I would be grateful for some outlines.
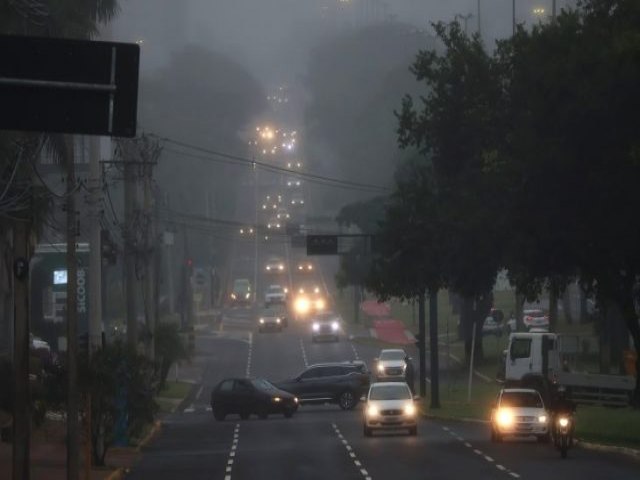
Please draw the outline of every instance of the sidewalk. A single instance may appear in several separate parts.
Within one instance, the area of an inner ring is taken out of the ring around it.
[[[46,420],[44,425],[32,434],[30,462],[32,480],[66,480],[66,447],[64,442],[65,430],[64,421]],[[101,480],[118,478],[117,474],[132,467],[137,460],[139,453],[135,447],[119,448],[114,447],[108,451],[106,459],[107,467],[93,467],[90,478],[94,480]],[[12,478],[12,445],[8,443],[0,443],[0,480],[8,480]],[[82,478],[84,470],[84,444],[81,448],[80,468]]]

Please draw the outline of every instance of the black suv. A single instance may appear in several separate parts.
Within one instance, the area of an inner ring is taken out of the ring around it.
[[[297,397],[301,403],[337,403],[342,409],[347,410],[354,408],[363,394],[366,394],[370,385],[370,375],[364,362],[358,361],[344,362],[318,364],[310,366],[295,378],[274,384],[280,389],[292,393]]]

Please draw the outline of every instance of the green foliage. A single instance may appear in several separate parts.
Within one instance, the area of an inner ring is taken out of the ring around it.
[[[169,370],[173,364],[179,361],[189,359],[189,353],[180,335],[178,324],[166,322],[162,322],[156,325],[155,334],[155,351],[157,366],[159,374],[159,389],[164,388]]]

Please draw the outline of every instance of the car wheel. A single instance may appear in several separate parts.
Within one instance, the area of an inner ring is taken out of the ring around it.
[[[340,407],[344,410],[349,410],[354,408],[356,404],[356,398],[353,392],[348,389],[340,394],[338,401]]]
[[[245,411],[246,412],[241,412],[239,415],[242,420],[246,420],[250,417],[250,413]]]
[[[290,409],[288,409],[284,411],[284,414],[285,418],[292,418],[294,414],[294,410]]]
[[[409,435],[412,436],[417,436],[417,426],[416,426],[409,428]]]
[[[223,410],[219,409],[213,409],[213,414],[214,418],[218,421],[222,421],[225,419],[226,415],[226,414]]]
[[[363,427],[363,433],[365,437],[371,437],[372,435],[372,429],[366,426],[366,423]]]
[[[259,419],[264,420],[268,418],[268,413],[266,409],[258,412],[258,414],[257,414]]]

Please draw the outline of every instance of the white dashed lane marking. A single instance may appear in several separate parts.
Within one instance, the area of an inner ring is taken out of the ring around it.
[[[497,469],[506,473],[507,473],[514,478],[520,478],[520,475],[510,470],[506,467],[500,464],[496,464],[494,459],[486,454],[482,451],[478,449],[474,448],[472,444],[464,440],[465,439],[453,431],[448,427],[442,426],[443,431],[447,432],[453,437],[460,442],[466,447],[473,450],[475,454],[484,458],[487,462],[495,465]]]
[[[300,338],[300,346],[302,354],[303,360],[306,369],[309,366],[307,358],[306,349],[305,351],[304,343],[302,338]]]
[[[359,360],[360,358],[356,348],[354,344],[352,342],[351,344],[351,348],[353,352],[355,359],[355,360]]]
[[[346,439],[345,440],[343,436],[336,424],[332,422],[332,426],[335,432],[345,447],[351,459],[353,460],[355,467],[357,467],[363,476],[365,480],[373,480],[366,469],[364,469],[362,463],[358,460],[356,455]]]
[[[247,361],[247,365],[245,375],[247,378],[250,377],[251,371],[252,354],[253,342],[253,336],[252,332],[249,332],[248,353]]]
[[[224,480],[231,480],[231,475],[234,462],[234,458],[236,454],[236,451],[239,439],[239,429],[240,425],[236,424],[234,431],[232,444],[231,448],[225,469],[225,473]]]

